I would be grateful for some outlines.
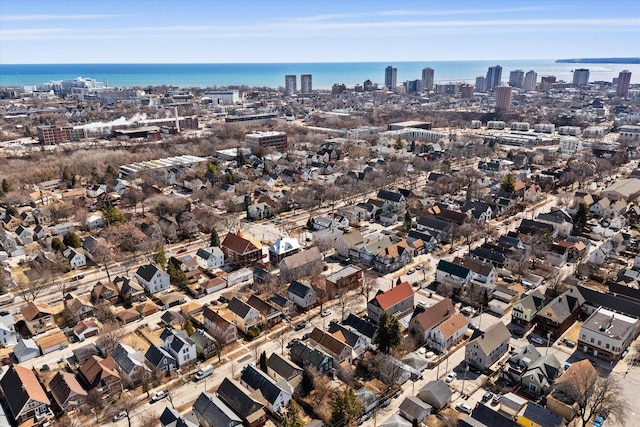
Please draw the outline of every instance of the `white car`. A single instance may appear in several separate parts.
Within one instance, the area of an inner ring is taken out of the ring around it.
[[[543,338],[539,337],[535,337],[531,338],[531,340],[533,343],[541,345],[545,345],[546,343],[546,342]]]
[[[158,401],[167,397],[168,395],[168,393],[167,392],[163,390],[164,391],[159,391],[154,394],[151,399],[151,401],[152,403]]]
[[[113,422],[115,422],[122,419],[126,417],[127,415],[126,411],[121,411],[113,416]]]
[[[326,310],[321,313],[321,317],[327,317],[331,315],[332,313],[333,312],[329,309],[327,310]]]
[[[457,378],[457,373],[453,372],[450,372],[447,376],[445,381],[447,384],[452,382],[453,380]]]
[[[470,414],[472,413],[472,408],[468,405],[464,403],[460,403],[456,405],[456,409],[460,411],[465,413]]]

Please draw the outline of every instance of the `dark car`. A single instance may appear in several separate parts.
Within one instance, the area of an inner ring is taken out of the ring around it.
[[[488,391],[487,392],[483,394],[482,399],[483,402],[486,402],[492,399],[493,397],[493,393]]]
[[[295,326],[294,329],[295,331],[299,331],[305,328],[306,326],[306,322],[302,322]]]
[[[188,250],[185,248],[181,248],[177,250],[177,253],[180,254],[185,252]]]
[[[218,299],[219,302],[224,303],[228,303],[229,301],[228,299],[223,296],[220,296]]]
[[[524,336],[524,332],[520,330],[516,329],[515,328],[512,332],[513,336],[519,338],[523,337]]]
[[[303,340],[307,340],[310,336],[310,333],[305,333],[302,337],[301,339]]]

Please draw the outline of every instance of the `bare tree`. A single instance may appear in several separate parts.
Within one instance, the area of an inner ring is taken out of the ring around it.
[[[117,345],[119,344],[126,333],[125,329],[116,321],[110,321],[105,323],[100,336],[96,341],[96,345],[106,354],[111,354]]]
[[[602,413],[608,413],[609,418],[615,420],[617,424],[624,425],[628,416],[630,407],[622,397],[622,387],[621,383],[611,376],[604,378],[600,378],[588,364],[584,369],[581,367],[572,371],[571,376],[557,385],[556,391],[568,398],[576,403],[576,412],[582,423],[582,427],[587,427],[591,418]]]
[[[109,265],[112,261],[113,255],[111,250],[106,243],[101,242],[96,245],[93,251],[93,256],[95,261],[104,267],[108,278],[108,281],[111,282],[109,270]]]
[[[156,413],[149,411],[147,411],[142,414],[138,416],[138,424],[137,422],[138,427],[154,427],[156,426],[158,421],[158,417]]]
[[[118,414],[116,413],[125,412],[128,423],[128,427],[131,427],[131,416],[133,415],[133,411],[137,404],[137,400],[133,398],[128,398],[123,395],[116,401],[112,407],[113,409],[113,415]]]
[[[96,422],[99,422],[99,412],[104,408],[104,403],[102,398],[102,394],[94,388],[88,392],[87,397],[85,402],[89,407],[93,411],[96,418]]]
[[[285,323],[284,327],[279,330],[276,337],[277,342],[280,344],[281,350],[281,354],[284,354],[284,349],[287,343],[290,341],[291,337],[291,323],[287,322],[288,323]]]
[[[437,293],[445,297],[451,298],[450,297],[454,295],[453,294],[453,287],[450,283],[446,282],[443,282],[438,285],[437,289]]]
[[[14,287],[17,291],[16,294],[27,303],[34,301],[46,288],[46,280],[43,278],[35,278],[31,280],[22,274],[16,277],[14,281]]]

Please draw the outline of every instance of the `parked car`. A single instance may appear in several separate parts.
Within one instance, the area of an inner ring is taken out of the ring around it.
[[[512,332],[513,336],[519,338],[523,337],[524,336],[524,332],[523,331],[518,329],[514,329]]]
[[[168,393],[166,391],[162,390],[155,393],[152,397],[150,401],[153,403],[168,397]]]
[[[601,416],[599,416],[593,421],[593,425],[596,427],[601,427],[605,419]]]
[[[321,317],[327,317],[331,315],[332,314],[332,310],[328,309],[326,310],[321,313]]]
[[[200,368],[200,370],[196,373],[195,378],[196,381],[199,381],[213,374],[214,370],[214,367],[210,364],[208,364]]]
[[[310,333],[305,333],[302,337],[301,339],[303,340],[307,340],[310,336]]]
[[[299,331],[305,328],[306,326],[306,322],[302,322],[295,326],[294,329],[295,331]]]
[[[183,253],[187,251],[187,249],[183,247],[182,247],[178,249],[177,252],[179,254]]]
[[[407,271],[407,275],[411,275],[411,274],[415,273],[416,270],[414,269],[410,269]]]
[[[464,403],[459,403],[456,405],[456,409],[464,413],[471,414],[472,412],[472,408],[468,405]]]
[[[228,299],[223,296],[220,296],[218,299],[219,302],[222,303],[228,303],[229,301]]]
[[[545,345],[546,343],[546,342],[543,338],[539,337],[532,337],[531,340],[533,343],[541,345]]]
[[[502,395],[500,394],[495,394],[492,400],[492,404],[495,405],[497,405],[500,401],[502,399]]]
[[[112,419],[113,422],[117,422],[117,421],[126,417],[127,415],[126,411],[120,411],[120,412],[114,415]]]
[[[446,383],[450,383],[455,379],[457,378],[457,373],[453,372],[450,372],[447,376],[445,381]]]
[[[570,348],[574,348],[576,345],[577,344],[573,341],[569,339],[565,338],[564,341],[564,345],[565,345]]]

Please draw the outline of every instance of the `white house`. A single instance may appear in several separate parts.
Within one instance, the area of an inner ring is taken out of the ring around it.
[[[152,294],[169,289],[170,283],[170,279],[169,275],[154,265],[150,264],[140,266],[136,272],[136,277],[139,284],[143,286],[147,293]]]
[[[14,319],[12,314],[8,311],[2,311],[6,314],[0,314],[0,343],[5,347],[10,347],[16,345],[18,336],[17,335],[14,326]],[[2,274],[1,270],[0,274]]]
[[[426,343],[432,348],[434,348],[440,352],[443,352],[461,339],[464,335],[468,328],[468,320],[463,314],[457,313],[444,321],[434,328],[427,332],[427,336]]]
[[[297,281],[293,281],[288,288],[288,299],[293,302],[300,307],[304,309],[313,306],[316,302],[316,293],[310,285]]]
[[[40,350],[38,346],[33,339],[19,339],[16,345],[14,346],[13,351],[14,356],[19,363],[22,363],[40,356]]]
[[[69,262],[71,268],[75,270],[75,269],[86,266],[86,257],[82,248],[75,248],[69,247],[63,251],[63,255]]]
[[[443,260],[440,260],[437,267],[436,274],[436,281],[443,283],[449,283],[456,287],[468,284],[473,279],[473,273],[469,268]]]
[[[224,255],[222,251],[219,247],[212,247],[209,249],[198,249],[195,256],[196,261],[199,267],[209,271],[222,268],[224,265]]]
[[[580,333],[578,341],[578,347],[586,353],[608,361],[618,360],[620,356],[638,335],[640,325],[639,320],[622,314],[613,312],[601,307],[594,312],[583,324],[580,329]]]
[[[185,331],[177,330],[170,328],[165,328],[160,337],[162,341],[162,347],[172,355],[176,359],[178,366],[182,366],[187,363],[195,361],[197,357],[196,344],[190,339]]]
[[[125,383],[138,383],[141,379],[144,371],[150,371],[150,368],[146,365],[146,360],[143,354],[129,346],[121,343],[119,343],[111,355],[116,363],[116,367],[120,373]]]
[[[234,318],[233,322],[239,330],[246,334],[251,328],[259,327],[261,324],[261,317],[259,311],[239,299],[235,297],[228,303],[228,310],[233,314]]]

